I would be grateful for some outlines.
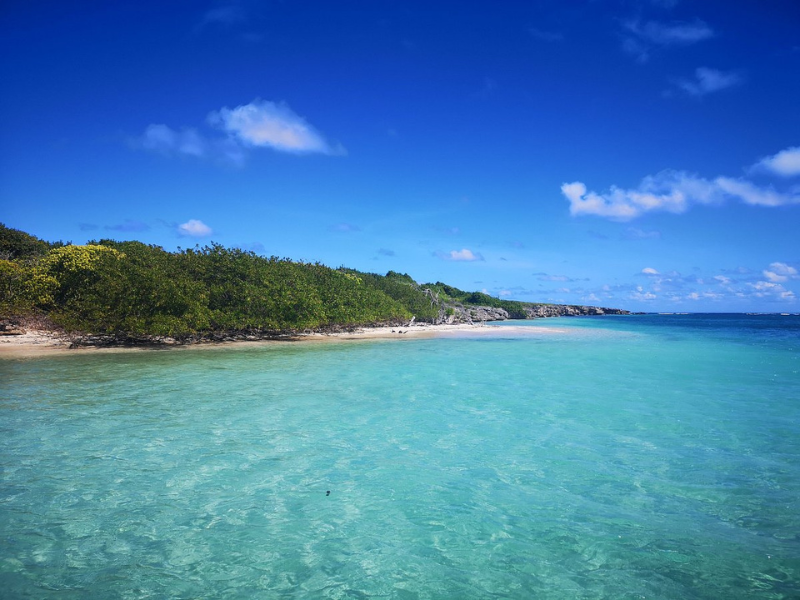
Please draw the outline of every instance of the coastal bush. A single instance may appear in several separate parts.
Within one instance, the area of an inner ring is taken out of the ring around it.
[[[109,293],[119,282],[119,261],[124,257],[116,250],[95,244],[81,246],[66,246],[50,250],[33,268],[46,282],[50,282],[49,288],[36,302],[37,307],[50,312],[53,320],[69,329],[90,329],[96,331],[109,331],[109,320],[113,321],[116,314],[115,307],[108,302]]]
[[[511,319],[526,319],[528,315],[525,309],[531,307],[536,306],[539,304],[499,299],[482,292],[467,292],[437,281],[436,283],[422,285],[440,294],[441,298],[447,301],[476,306],[486,306],[505,309]]]
[[[121,259],[116,265],[115,280],[106,283],[103,303],[110,308],[105,324],[105,330],[111,332],[119,331],[137,335],[182,335],[196,332],[208,328],[209,314],[204,287],[185,272],[174,254],[164,251],[161,247],[137,242],[116,242],[102,239],[101,245],[118,253]]]
[[[337,324],[346,325],[356,325],[389,320],[402,311],[400,307],[391,302],[387,297],[365,283],[363,278],[353,272],[345,270],[332,270],[320,264],[310,264],[305,266],[320,296],[322,307],[320,315],[323,319],[321,325],[330,326]]]
[[[49,249],[49,245],[45,242],[36,237],[16,229],[9,228],[0,222],[0,259],[7,260],[17,260],[23,258],[39,256],[44,255]]]
[[[26,283],[29,277],[28,270],[18,263],[3,259],[0,259],[0,314],[16,314],[28,312],[32,307],[31,303],[25,292]]]
[[[408,274],[400,274],[390,270],[384,277],[377,274],[366,273],[360,274],[364,281],[394,300],[405,309],[407,317],[414,316],[418,321],[427,322],[433,322],[438,316],[438,308],[431,298],[425,294],[420,286]]]
[[[136,241],[99,240],[83,245],[51,244],[17,230],[0,225],[0,265],[0,316],[43,312],[66,330],[134,336],[184,336],[209,333],[248,332],[274,333],[408,321],[433,322],[453,313],[452,304],[478,304],[505,308],[513,318],[524,318],[527,304],[498,299],[481,292],[469,292],[441,283],[419,285],[408,274],[390,271],[383,275],[344,268],[333,269],[318,263],[297,262],[286,258],[263,257],[251,252],[215,244],[172,252]]]

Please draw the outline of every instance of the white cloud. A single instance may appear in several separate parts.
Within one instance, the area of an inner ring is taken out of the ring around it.
[[[304,119],[292,111],[287,104],[270,102],[257,99],[250,103],[231,109],[225,107],[208,115],[208,122],[228,133],[245,146],[256,147],[267,147],[280,151],[299,154],[306,153],[341,154],[345,152],[341,146],[333,147]]]
[[[193,237],[205,237],[209,236],[213,233],[212,229],[200,220],[190,219],[185,223],[178,225],[178,233],[181,235]]]
[[[695,289],[689,289],[682,297],[688,300],[710,300],[716,302],[727,300],[733,301],[766,302],[794,302],[796,298],[796,291],[788,288],[788,282],[800,281],[800,274],[796,267],[782,262],[772,262],[768,268],[762,271],[763,280],[753,279],[746,270],[739,268],[734,271],[740,275],[745,275],[746,280],[731,279],[725,275],[718,275],[706,278],[697,278],[693,283],[689,282]]]
[[[640,271],[639,284],[634,286],[616,284],[599,286],[595,289],[571,290],[572,294],[579,292],[585,296],[593,293],[603,298],[616,298],[645,303],[660,303],[691,304],[697,307],[691,310],[702,310],[701,306],[711,303],[719,307],[725,303],[727,311],[737,306],[737,310],[764,310],[769,303],[775,304],[774,310],[787,310],[777,306],[796,302],[800,284],[800,263],[773,262],[760,273],[738,268],[732,271],[722,270],[723,273],[736,273],[736,278],[725,275],[705,275],[693,274],[685,276],[674,270],[659,271],[652,267],[646,267]]]
[[[644,301],[648,301],[656,299],[657,297],[656,295],[648,291],[645,291],[641,286],[637,286],[636,290],[629,294],[629,298],[633,300]]]
[[[754,289],[753,295],[759,298],[769,297],[773,297],[786,300],[794,299],[794,292],[787,290],[779,283],[762,281],[760,281],[753,283],[748,283],[747,285]]]
[[[778,262],[774,262],[769,265],[769,268],[762,271],[765,278],[774,283],[782,283],[787,281],[790,279],[796,279],[800,278],[797,269],[785,263]]]
[[[753,168],[760,170],[764,170],[781,176],[788,177],[800,175],[800,146],[786,148],[772,156],[766,157],[760,160]]]
[[[588,191],[586,187],[582,182],[564,183],[561,188],[562,192],[570,202],[570,211],[573,216],[585,214],[593,214],[621,220],[627,220],[638,216],[639,210],[625,199],[619,197],[620,190],[613,186],[609,194],[604,197]]]
[[[685,79],[679,79],[675,83],[678,87],[691,96],[700,97],[713,92],[719,91],[742,84],[745,80],[740,74],[733,72],[725,72],[704,67],[698,67],[695,72],[695,79],[691,80]]]
[[[448,260],[457,261],[482,261],[484,260],[483,256],[479,253],[474,253],[470,250],[465,248],[459,251],[455,250],[451,251],[447,254],[443,255],[442,257]]]
[[[739,199],[747,204],[774,207],[790,204],[800,203],[800,195],[791,193],[780,193],[770,186],[766,188],[760,187],[746,180],[723,177],[718,177],[715,182],[722,191],[731,196]]]
[[[628,221],[650,212],[664,211],[679,214],[685,212],[693,204],[720,204],[727,200],[734,199],[750,205],[773,207],[800,204],[800,189],[780,191],[771,186],[760,186],[744,179],[719,176],[712,181],[683,171],[665,170],[653,176],[646,176],[636,189],[624,189],[613,185],[607,192],[600,194],[590,190],[581,182],[566,183],[561,186],[562,193],[570,203],[570,212],[573,216],[594,215],[621,221]]]
[[[666,170],[654,176],[648,176],[644,178],[637,189],[623,189],[613,185],[605,194],[590,193],[582,182],[576,182],[562,185],[561,190],[570,203],[570,211],[573,216],[592,214],[622,221],[626,221],[652,211],[666,211],[676,213],[681,213],[687,210],[690,202],[711,203],[719,201],[719,192],[712,183],[684,172]]]
[[[764,270],[762,273],[766,279],[770,282],[777,283],[788,281],[788,277],[784,276],[768,270]]]
[[[321,153],[331,155],[344,155],[347,151],[340,145],[331,146],[310,124],[296,114],[284,103],[274,103],[257,99],[251,103],[231,109],[226,107],[209,114],[207,123],[225,132],[214,136],[203,135],[193,128],[184,128],[179,131],[162,124],[150,124],[139,138],[132,140],[131,145],[168,156],[191,156],[211,159],[226,164],[243,165],[248,151],[252,148],[266,147],[279,151],[298,154]]]

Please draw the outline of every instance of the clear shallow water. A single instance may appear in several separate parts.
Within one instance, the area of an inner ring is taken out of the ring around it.
[[[484,337],[70,355],[0,362],[0,596],[14,598],[797,598],[800,594],[800,320],[796,317],[650,316],[526,322],[532,333]]]

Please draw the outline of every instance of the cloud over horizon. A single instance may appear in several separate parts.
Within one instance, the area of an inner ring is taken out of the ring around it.
[[[800,280],[800,275],[796,267],[784,262],[773,262],[758,275],[746,269],[740,268],[723,272],[737,275],[733,277],[721,274],[706,276],[684,275],[674,270],[663,273],[651,267],[644,267],[638,275],[646,277],[647,282],[628,289],[627,299],[650,303],[657,301],[667,301],[672,304],[680,305],[686,302],[710,301],[715,303],[728,301],[747,302],[756,299],[767,302],[792,303],[796,301],[796,293],[783,284]],[[622,285],[618,290],[626,291]]]
[[[785,263],[779,262],[774,262],[769,265],[769,268],[762,271],[762,273],[766,279],[773,283],[783,283],[791,279],[796,279],[800,278],[797,269]]]
[[[687,211],[692,204],[718,205],[732,199],[754,206],[775,207],[800,203],[800,191],[797,187],[784,191],[778,191],[772,185],[762,186],[745,179],[720,176],[711,180],[687,172],[667,169],[656,174],[646,176],[636,189],[624,189],[612,185],[609,191],[600,194],[588,190],[585,184],[579,181],[562,184],[561,191],[570,204],[571,216],[594,215],[620,221],[629,221],[650,212],[671,212],[677,214]],[[792,154],[784,171],[793,172]],[[791,148],[783,152],[795,150]]]

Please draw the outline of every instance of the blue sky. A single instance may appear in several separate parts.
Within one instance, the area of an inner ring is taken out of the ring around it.
[[[686,0],[481,2],[350,1],[346,2],[38,2],[7,0],[0,9],[0,221],[49,240],[134,239],[172,249],[216,242],[257,252],[381,273],[392,270],[510,299],[599,305],[650,311],[799,311],[800,287],[800,4],[791,0],[690,2]]]

